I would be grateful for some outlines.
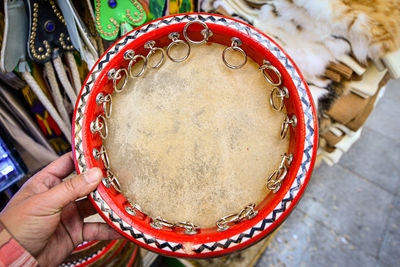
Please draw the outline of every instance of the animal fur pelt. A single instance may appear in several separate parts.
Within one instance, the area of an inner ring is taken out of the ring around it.
[[[293,59],[299,67],[308,83],[312,85],[311,89],[314,99],[318,99],[320,103],[327,107],[326,103],[331,103],[335,97],[331,80],[322,78],[326,68],[330,62],[336,62],[346,54],[352,54],[360,63],[365,64],[368,59],[377,60],[389,51],[397,50],[400,46],[400,0],[374,0],[370,1],[362,0],[322,0],[318,1],[296,0],[280,0],[258,1],[262,4],[259,9],[255,9],[246,4],[244,0],[207,0],[202,2],[203,11],[211,12],[219,7],[223,7],[230,14],[244,19],[272,37],[280,44]],[[336,96],[342,91],[337,91]]]
[[[357,59],[361,62],[365,62],[367,58],[374,60],[378,59],[388,52],[396,50],[400,47],[400,0],[323,0],[317,1],[297,0],[293,0],[292,3],[306,10],[310,17],[317,20],[326,22],[331,25],[332,33],[345,38],[349,40],[352,46],[352,50]]]

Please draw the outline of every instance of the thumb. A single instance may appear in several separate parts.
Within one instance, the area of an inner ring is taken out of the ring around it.
[[[64,181],[51,189],[42,194],[43,199],[47,201],[48,205],[51,209],[60,210],[69,204],[69,203],[87,195],[95,189],[101,180],[103,176],[102,172],[99,168],[95,167],[88,170],[82,174],[75,176],[74,177]]]

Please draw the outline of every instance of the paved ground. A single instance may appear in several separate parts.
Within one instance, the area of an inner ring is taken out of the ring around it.
[[[323,164],[315,170],[305,194],[296,208],[279,231],[258,263],[256,267],[267,266],[381,266],[400,266],[400,84],[400,80],[390,82],[384,96],[377,105],[364,127],[360,138],[347,153],[343,156],[338,164],[332,167]]]

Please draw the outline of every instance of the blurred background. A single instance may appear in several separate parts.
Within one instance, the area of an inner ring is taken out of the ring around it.
[[[320,136],[316,167],[304,196],[287,220],[271,235],[250,248],[221,258],[194,261],[162,257],[138,248],[128,241],[97,242],[84,245],[66,260],[66,266],[84,264],[90,258],[93,265],[126,266],[317,266],[398,266],[400,261],[400,123],[400,82],[396,79],[400,78],[400,1],[325,0],[321,1],[279,0],[137,0],[133,1],[111,0],[2,0],[0,10],[0,34],[1,44],[0,67],[0,203],[1,210],[27,179],[55,159],[71,150],[71,120],[77,96],[89,71],[105,50],[124,34],[154,19],[169,15],[191,12],[203,12],[220,14],[243,21],[263,31],[281,46],[297,64],[310,88],[318,113]],[[135,10],[133,20],[120,15],[120,7]],[[114,26],[106,25],[111,18],[116,19]]]

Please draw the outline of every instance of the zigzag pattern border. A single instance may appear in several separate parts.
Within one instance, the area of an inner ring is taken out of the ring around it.
[[[59,267],[71,267],[76,266],[88,261],[89,260],[96,256],[107,247],[105,245],[104,247],[100,249],[92,254],[86,257],[70,262],[66,262],[61,264]]]
[[[244,24],[226,18],[200,14],[198,15],[185,15],[172,17],[154,22],[134,32],[118,42],[114,46],[109,52],[104,55],[94,69],[90,76],[78,101],[78,108],[74,133],[76,157],[80,171],[86,171],[86,166],[82,146],[82,128],[81,128],[86,101],[91,90],[92,85],[103,68],[112,58],[117,52],[129,42],[150,31],[166,25],[197,20],[230,26],[251,36],[270,50],[287,70],[292,78],[299,93],[304,112],[304,116],[306,127],[306,137],[304,151],[301,166],[294,183],[281,202],[279,207],[255,226],[245,232],[238,235],[235,239],[231,238],[221,241],[198,245],[194,252],[199,253],[205,253],[208,251],[214,251],[219,248],[225,249],[241,243],[258,235],[283,214],[284,211],[290,206],[292,201],[301,187],[306,176],[310,163],[314,146],[314,124],[311,104],[304,84],[293,65],[277,46],[266,38],[253,29]],[[108,214],[111,221],[122,230],[128,233],[134,238],[147,245],[153,245],[162,250],[179,251],[183,248],[182,244],[173,245],[169,242],[146,237],[144,233],[137,232],[130,226],[124,223],[122,219],[115,215],[105,202],[95,190],[92,194],[93,199],[97,202],[104,213]]]

